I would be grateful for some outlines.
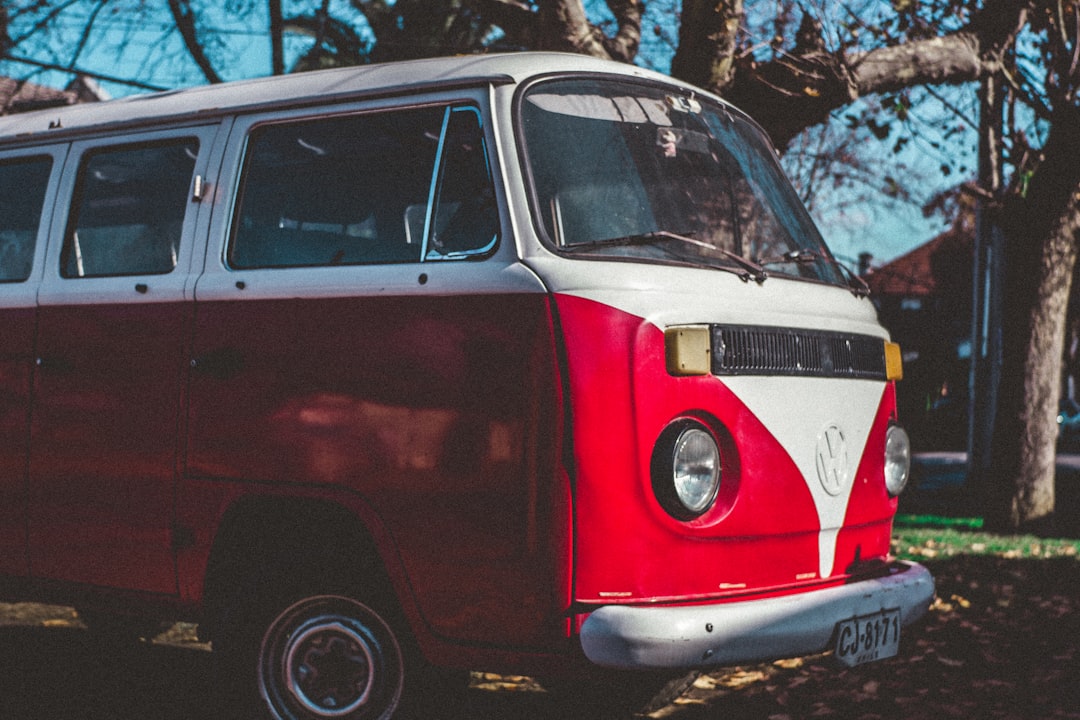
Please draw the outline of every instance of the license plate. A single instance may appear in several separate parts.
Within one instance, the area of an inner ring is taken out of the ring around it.
[[[899,648],[900,630],[900,609],[888,609],[877,613],[858,617],[838,623],[835,650],[835,657],[842,664],[850,667],[896,656]]]

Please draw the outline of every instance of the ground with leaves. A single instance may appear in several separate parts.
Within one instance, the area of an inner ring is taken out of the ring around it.
[[[853,669],[838,669],[827,656],[740,668],[705,675],[677,702],[652,716],[680,720],[743,718],[771,720],[823,717],[861,719],[1034,718],[1080,718],[1080,563],[1076,542],[1002,538],[963,531],[899,531],[895,551],[926,563],[937,579],[938,597],[924,622],[906,631],[899,658]],[[94,639],[70,609],[25,604],[0,606],[0,717],[12,720],[108,719],[117,720],[214,718],[208,652],[195,643],[189,626],[178,626],[151,642],[112,648]],[[566,720],[552,696],[528,679],[474,674],[463,720]]]
[[[706,704],[675,706],[667,717],[689,719],[721,717],[782,719],[807,717],[927,719],[958,718],[1080,718],[1080,577],[1080,565],[1075,558],[1030,559],[958,555],[925,561],[937,579],[938,597],[922,626],[906,631],[899,659],[848,670],[838,670],[825,658],[784,662],[708,676],[684,699],[694,701],[700,698]]]

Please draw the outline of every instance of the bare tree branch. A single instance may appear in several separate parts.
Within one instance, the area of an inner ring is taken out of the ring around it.
[[[614,59],[624,62],[633,62],[638,52],[641,41],[641,27],[644,10],[644,3],[640,0],[607,0],[607,4],[617,22],[618,30],[614,37],[610,38],[604,43],[610,56]]]
[[[98,16],[108,3],[108,0],[106,0],[92,9],[79,40],[71,56],[69,63],[69,67],[74,67],[87,43],[92,35],[95,22]]]
[[[6,60],[16,63],[28,65],[46,70],[51,70],[75,74],[107,82],[119,84],[150,91],[162,91],[169,88],[161,86],[80,68],[70,65],[63,65],[41,61],[10,53],[4,56]]]
[[[283,43],[283,21],[281,0],[268,0],[269,30],[271,45],[271,62],[272,74],[276,76],[283,75],[285,70]]]
[[[602,41],[602,34],[589,22],[581,0],[550,0],[541,4],[538,11],[540,28],[539,49],[574,52],[601,58],[612,59]]]
[[[181,34],[188,51],[208,82],[213,83],[222,83],[222,78],[217,74],[198,39],[195,24],[195,17],[188,0],[168,0],[168,5],[178,30]]]
[[[779,147],[783,147],[802,130],[825,121],[833,111],[869,94],[891,92],[920,85],[956,84],[971,81],[1001,70],[1003,53],[1026,18],[1028,0],[994,0],[966,27],[959,31],[938,37],[910,41],[857,54],[830,53],[816,48],[800,54],[791,53],[764,64],[746,56],[738,61],[734,78],[727,86],[713,87],[759,120]]]
[[[19,46],[32,36],[47,29],[59,16],[62,12],[74,5],[78,4],[82,0],[68,0],[65,2],[59,3],[37,22],[25,33],[18,37],[11,39],[11,46]]]
[[[503,29],[512,44],[533,49],[572,52],[625,62],[633,62],[637,55],[641,41],[641,27],[645,3],[641,0],[605,0],[617,24],[616,34],[609,36],[600,28],[590,22],[581,0],[550,0],[540,3],[537,10],[518,0],[471,0],[470,5],[489,22]]]
[[[510,44],[524,48],[538,47],[537,38],[539,34],[538,14],[528,5],[518,0],[471,0],[470,5],[488,21],[502,29]]]

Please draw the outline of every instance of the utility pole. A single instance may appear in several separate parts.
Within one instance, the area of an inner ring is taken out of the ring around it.
[[[999,197],[1002,188],[1001,147],[1003,108],[1001,80],[995,75],[982,80],[979,96],[980,103],[978,173],[979,196],[976,207],[976,223],[974,243],[973,298],[968,412],[969,424],[967,489],[975,492],[981,501],[985,496],[991,468],[991,450],[1001,374],[1003,349],[1002,331],[1004,266],[1004,238],[992,204]]]

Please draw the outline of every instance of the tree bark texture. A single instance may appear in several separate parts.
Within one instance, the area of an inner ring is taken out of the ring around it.
[[[608,7],[615,18],[618,28],[616,34],[610,37],[590,23],[581,0],[547,0],[539,5],[538,16],[539,28],[537,49],[573,52],[631,63],[637,55],[641,37],[641,23],[644,7],[642,0],[607,0]]]
[[[1006,232],[1005,335],[1001,392],[991,451],[993,476],[983,483],[988,491],[984,508],[987,524],[996,530],[1050,529],[1055,505],[1056,417],[1060,400],[1067,307],[1080,237],[1080,112],[1071,108],[1057,112],[1044,152],[1045,159],[1033,175],[1026,198],[1016,198],[1004,206],[1001,223]]]
[[[722,92],[732,83],[734,76],[738,34],[744,14],[743,0],[683,0],[679,36],[679,44],[672,62],[672,75],[700,87]]]

